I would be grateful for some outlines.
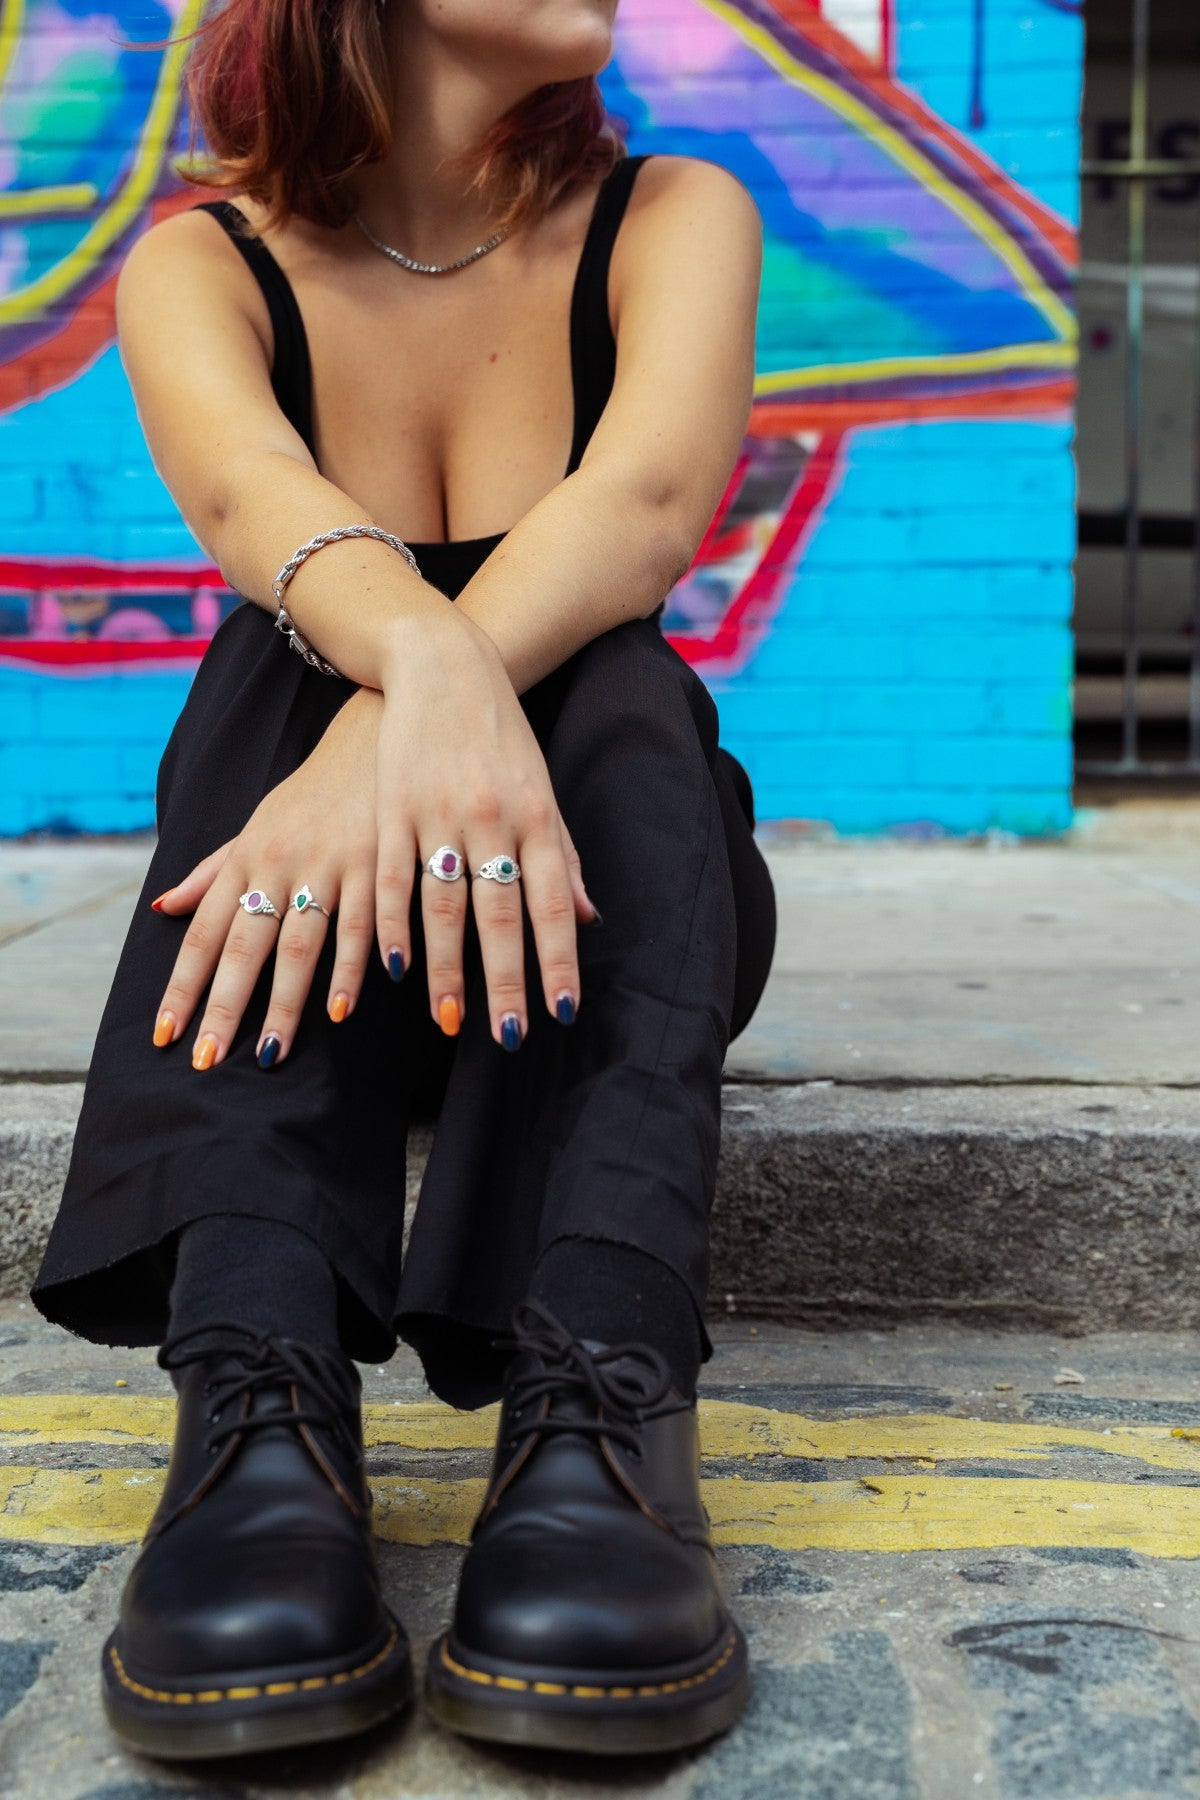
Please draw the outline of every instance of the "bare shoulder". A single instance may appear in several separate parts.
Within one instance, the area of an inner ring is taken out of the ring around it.
[[[665,221],[695,222],[709,228],[761,232],[762,224],[760,212],[745,185],[727,168],[703,158],[667,153],[654,153],[638,173],[627,210],[630,222],[653,219],[656,227]]]
[[[207,312],[248,321],[269,356],[272,345],[272,328],[263,295],[242,257],[218,221],[195,205],[158,220],[135,241],[122,263],[117,282],[118,329],[123,320],[161,318],[166,326],[170,318],[202,306]]]
[[[644,302],[659,309],[670,289],[679,294],[724,292],[730,306],[744,309],[754,303],[761,275],[763,246],[762,219],[756,204],[742,182],[726,168],[702,158],[671,154],[653,154],[639,171],[613,252],[610,286],[614,331]]]
[[[613,252],[612,291],[615,312],[619,315],[623,298],[634,286],[660,286],[666,282],[687,282],[704,271],[711,273],[718,267],[742,272],[757,281],[762,258],[762,219],[756,204],[743,183],[726,168],[702,158],[656,152],[639,171]]]

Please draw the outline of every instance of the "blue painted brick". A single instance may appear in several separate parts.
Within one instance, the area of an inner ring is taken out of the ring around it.
[[[1061,737],[1038,737],[1031,735],[992,736],[977,734],[966,736],[921,735],[911,746],[911,763],[914,780],[919,785],[997,789],[1067,785],[1071,780],[1071,745]]]

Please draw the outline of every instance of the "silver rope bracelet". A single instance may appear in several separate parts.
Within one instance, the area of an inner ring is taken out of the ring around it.
[[[372,537],[385,542],[402,554],[415,573],[420,574],[418,564],[410,549],[397,537],[376,526],[356,524],[332,529],[316,536],[298,548],[280,570],[272,584],[272,590],[278,606],[274,627],[284,634],[291,648],[310,666],[329,677],[344,678],[339,670],[318,654],[298,630],[283,603],[283,593],[288,583],[299,568],[314,552],[331,543],[351,537]]]

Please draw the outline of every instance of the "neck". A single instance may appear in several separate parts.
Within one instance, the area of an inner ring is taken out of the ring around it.
[[[394,136],[389,156],[360,175],[356,209],[373,234],[417,261],[438,263],[455,260],[494,233],[494,216],[480,195],[466,191],[468,177],[445,165],[477,143],[499,118],[530,91],[528,74],[491,64],[485,73],[454,57],[448,45],[425,31],[419,18],[401,8],[389,8],[393,79],[391,102]]]

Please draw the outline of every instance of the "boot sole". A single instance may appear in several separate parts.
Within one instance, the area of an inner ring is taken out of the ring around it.
[[[383,1722],[413,1701],[414,1679],[409,1644],[394,1623],[384,1646],[342,1665],[205,1676],[203,1686],[178,1687],[136,1677],[124,1666],[113,1634],[105,1644],[102,1662],[102,1696],[109,1725],[124,1744],[159,1759],[201,1759],[293,1747],[349,1736]]]
[[[613,1756],[685,1749],[728,1730],[746,1706],[750,1691],[745,1639],[735,1624],[699,1667],[663,1672],[659,1679],[640,1678],[637,1685],[604,1684],[560,1670],[514,1665],[507,1671],[473,1665],[468,1654],[444,1636],[432,1645],[427,1666],[425,1697],[429,1711],[444,1726],[465,1737],[512,1745]]]

